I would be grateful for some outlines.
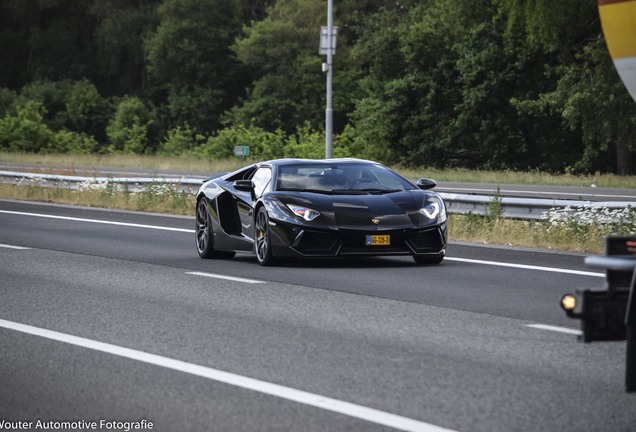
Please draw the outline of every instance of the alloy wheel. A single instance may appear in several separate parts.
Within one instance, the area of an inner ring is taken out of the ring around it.
[[[205,255],[208,250],[209,246],[210,238],[210,225],[207,207],[205,202],[202,199],[197,206],[196,219],[196,236],[197,250],[200,255]]]

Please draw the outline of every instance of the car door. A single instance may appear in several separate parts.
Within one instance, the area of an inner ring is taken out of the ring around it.
[[[254,240],[254,207],[255,203],[263,194],[271,182],[272,176],[272,172],[270,166],[265,166],[257,169],[251,179],[254,184],[253,193],[249,194],[249,200],[237,200],[237,209],[241,226],[241,231],[244,236]]]

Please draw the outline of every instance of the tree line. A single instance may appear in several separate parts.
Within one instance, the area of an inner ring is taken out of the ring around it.
[[[249,145],[253,157],[324,157],[325,78],[318,49],[320,27],[326,24],[327,0],[0,0],[0,151],[193,155],[208,158],[231,157],[234,145]],[[636,105],[622,85],[606,49],[595,0],[334,0],[334,24],[339,27],[333,81],[334,155],[368,158],[389,164],[578,173],[607,172],[631,175],[636,121]]]

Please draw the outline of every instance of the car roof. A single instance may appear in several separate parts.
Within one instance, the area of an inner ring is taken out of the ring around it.
[[[337,163],[357,163],[378,164],[375,162],[363,159],[349,158],[316,159],[284,158],[286,159],[278,159],[262,162],[258,165],[275,165],[279,166],[288,165],[309,164],[314,165],[319,164],[323,164],[327,165]]]

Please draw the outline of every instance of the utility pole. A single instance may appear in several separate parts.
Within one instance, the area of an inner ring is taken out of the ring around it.
[[[321,28],[320,55],[327,55],[327,61],[322,66],[322,71],[327,73],[326,88],[326,100],[325,123],[326,142],[325,147],[325,158],[328,159],[332,157],[333,139],[333,120],[332,97],[333,63],[333,57],[336,47],[336,37],[337,29],[333,25],[333,0],[328,0],[327,17],[327,26]]]

